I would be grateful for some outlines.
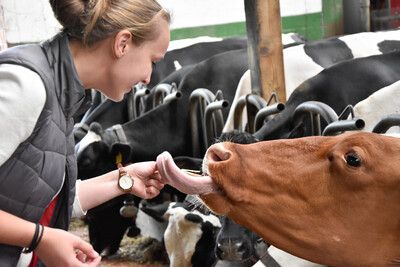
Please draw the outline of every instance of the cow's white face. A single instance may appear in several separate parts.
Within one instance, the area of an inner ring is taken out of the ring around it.
[[[172,207],[177,203],[173,202],[170,205],[166,213],[166,216],[169,221],[167,228],[164,233],[165,246],[170,260],[170,266],[183,266],[181,267],[191,266],[191,262],[192,256],[195,252],[197,242],[199,241],[202,235],[201,224],[209,222],[216,227],[220,228],[221,226],[219,219],[215,216],[211,214],[209,215],[205,215],[195,210],[190,212],[182,207]],[[199,222],[194,222],[185,217],[190,213],[198,216]]]

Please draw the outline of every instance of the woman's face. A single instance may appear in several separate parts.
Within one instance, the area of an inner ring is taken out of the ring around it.
[[[108,86],[101,91],[109,98],[116,101],[121,101],[126,93],[129,92],[134,85],[140,82],[147,85],[150,81],[150,78],[153,68],[154,63],[160,61],[164,56],[168,47],[170,39],[169,23],[160,17],[159,20],[159,33],[155,40],[147,41],[138,46],[130,39],[127,44],[129,48],[123,56],[115,60],[110,68],[108,80],[109,82]]]

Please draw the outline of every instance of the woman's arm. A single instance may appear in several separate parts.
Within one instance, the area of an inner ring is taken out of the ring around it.
[[[77,194],[79,195],[79,199],[81,206],[84,211],[97,206],[122,194],[126,194],[118,185],[119,172],[116,170],[91,179],[81,181],[79,185]],[[142,162],[129,165],[125,167],[127,171],[134,179],[134,184],[130,193],[142,198],[145,199],[153,198],[159,194],[164,185],[159,180],[159,175],[156,164],[155,162],[150,161],[148,162]]]
[[[0,210],[0,243],[23,247],[29,247],[33,238],[35,230],[35,224],[31,222],[22,219],[18,217],[4,211]]]

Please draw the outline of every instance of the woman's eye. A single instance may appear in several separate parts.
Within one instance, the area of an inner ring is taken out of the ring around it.
[[[361,160],[355,152],[350,152],[345,155],[345,159],[348,165],[355,167],[357,167],[361,166]]]
[[[154,70],[156,67],[156,63],[152,62],[152,69]]]

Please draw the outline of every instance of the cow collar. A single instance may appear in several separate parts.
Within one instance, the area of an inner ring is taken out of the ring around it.
[[[106,130],[107,131],[113,134],[116,134],[111,138],[114,139],[113,142],[126,143],[128,143],[128,141],[124,130],[121,124],[116,124]]]
[[[122,126],[119,124],[115,125],[113,125],[112,128],[115,132],[118,138],[118,141],[121,142],[125,143],[127,142],[127,138],[124,131]]]

